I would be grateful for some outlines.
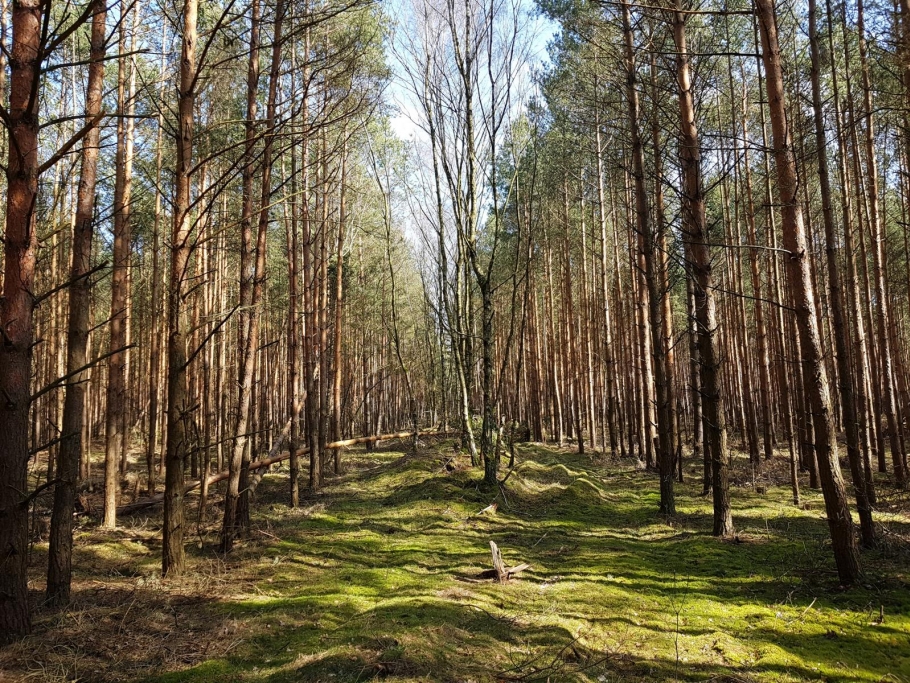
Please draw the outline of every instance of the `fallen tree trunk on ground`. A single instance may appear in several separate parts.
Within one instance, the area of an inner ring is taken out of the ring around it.
[[[414,431],[400,432],[347,439],[326,444],[326,449],[340,448],[364,443],[413,437]],[[278,454],[278,449],[283,445],[287,430],[283,430],[279,439],[270,451],[266,458],[252,462],[249,467],[249,471],[255,471],[286,460],[290,457],[289,452]],[[117,515],[128,515],[142,510],[163,502],[164,493],[141,499],[117,508]],[[207,487],[225,480],[229,477],[228,470],[220,473],[209,475],[206,480]],[[184,489],[185,494],[198,488],[204,483],[202,479],[189,482]],[[431,429],[418,432],[418,436],[444,435],[449,433]],[[298,456],[309,452],[308,448],[298,450]]]
[[[326,450],[338,449],[359,444],[379,441],[414,437],[414,431],[408,431],[379,435],[364,437],[359,437],[332,442],[326,445]],[[263,461],[262,469],[273,462],[278,451],[289,432],[290,422],[279,438],[279,442],[274,445],[268,454],[272,461],[267,463]],[[265,472],[259,472],[250,478],[249,485],[250,492],[254,494]],[[441,436],[452,433],[450,431],[440,432],[434,429],[418,431],[417,436],[423,435],[432,436]],[[310,448],[304,448],[300,453],[308,453]],[[288,458],[290,454],[285,454],[282,459]]]

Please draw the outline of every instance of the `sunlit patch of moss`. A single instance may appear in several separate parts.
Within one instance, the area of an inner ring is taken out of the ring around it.
[[[256,524],[268,524],[269,535],[243,545],[231,559],[245,582],[215,609],[225,619],[241,624],[239,642],[226,656],[157,680],[168,681],[361,681],[374,678],[397,681],[493,681],[496,676],[559,681],[740,680],[759,681],[871,681],[910,678],[910,604],[905,553],[865,552],[868,585],[838,592],[819,494],[806,490],[807,511],[791,505],[786,487],[771,487],[762,495],[745,486],[734,490],[735,541],[711,537],[711,500],[701,496],[697,478],[677,487],[678,516],[669,520],[657,514],[657,482],[655,476],[618,463],[600,464],[574,454],[529,445],[519,450],[520,464],[502,493],[481,487],[478,471],[460,467],[450,473],[441,466],[451,448],[427,449],[416,456],[395,452],[356,453],[357,466],[304,504],[305,514],[282,507],[286,475],[273,472],[260,487]],[[489,540],[497,541],[507,564],[530,563],[532,567],[505,586],[476,578],[490,563]],[[910,524],[907,518],[895,513],[887,519],[896,526]],[[495,500],[498,509],[478,514]]]

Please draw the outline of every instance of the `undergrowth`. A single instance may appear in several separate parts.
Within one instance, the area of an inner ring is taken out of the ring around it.
[[[423,447],[417,454],[388,451],[346,453],[346,472],[295,510],[286,508],[287,474],[273,471],[258,489],[252,535],[225,559],[216,553],[217,508],[200,528],[191,552],[191,573],[186,579],[162,581],[158,575],[160,519],[126,520],[122,529],[108,533],[86,524],[78,536],[73,606],[63,612],[38,609],[35,636],[0,653],[0,671],[34,680],[322,682],[401,681],[910,681],[910,591],[908,584],[910,518],[899,510],[880,513],[884,543],[863,555],[865,583],[846,591],[837,585],[820,494],[804,490],[804,507],[794,508],[787,485],[737,486],[732,494],[737,537],[726,541],[711,537],[711,499],[702,497],[696,469],[677,490],[678,515],[671,519],[658,516],[657,478],[624,463],[598,461],[572,453],[536,446],[520,447],[517,467],[503,491],[485,490],[463,457],[452,463],[451,443]],[[529,563],[531,567],[504,586],[478,577],[490,564],[489,541],[496,541],[507,564]],[[38,543],[32,555],[38,589],[46,547]]]

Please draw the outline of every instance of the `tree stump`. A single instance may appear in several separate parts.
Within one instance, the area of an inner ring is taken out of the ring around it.
[[[512,576],[529,568],[531,565],[524,563],[510,568],[505,565],[502,559],[501,553],[497,545],[494,541],[490,541],[490,546],[492,555],[493,569],[495,576],[499,583],[506,583]]]

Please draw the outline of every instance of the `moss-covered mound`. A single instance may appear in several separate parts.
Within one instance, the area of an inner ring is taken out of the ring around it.
[[[679,515],[671,520],[658,516],[656,476],[621,463],[602,463],[574,454],[529,445],[518,450],[519,464],[503,492],[484,490],[463,458],[452,464],[451,444],[428,447],[412,456],[393,451],[348,454],[346,473],[296,511],[285,508],[286,474],[270,473],[258,493],[253,536],[223,563],[202,535],[194,565],[209,580],[173,585],[155,579],[157,554],[129,539],[97,547],[95,561],[119,561],[120,591],[130,586],[140,600],[159,599],[158,627],[133,625],[125,597],[106,622],[124,638],[153,644],[145,654],[125,653],[120,658],[135,667],[103,672],[107,680],[146,678],[156,670],[157,681],[404,681],[910,681],[910,596],[906,537],[910,521],[902,514],[879,515],[889,541],[864,555],[866,584],[846,591],[837,586],[820,496],[807,490],[803,509],[792,506],[787,486],[770,486],[760,494],[746,484],[734,490],[736,539],[711,538],[711,499],[702,497],[696,476],[678,488]],[[477,576],[491,567],[489,541],[497,542],[507,564],[529,563],[532,567],[504,586]],[[65,627],[66,616],[55,615],[40,628]],[[169,647],[174,656],[154,658],[153,649]],[[77,675],[93,679],[85,664]]]

